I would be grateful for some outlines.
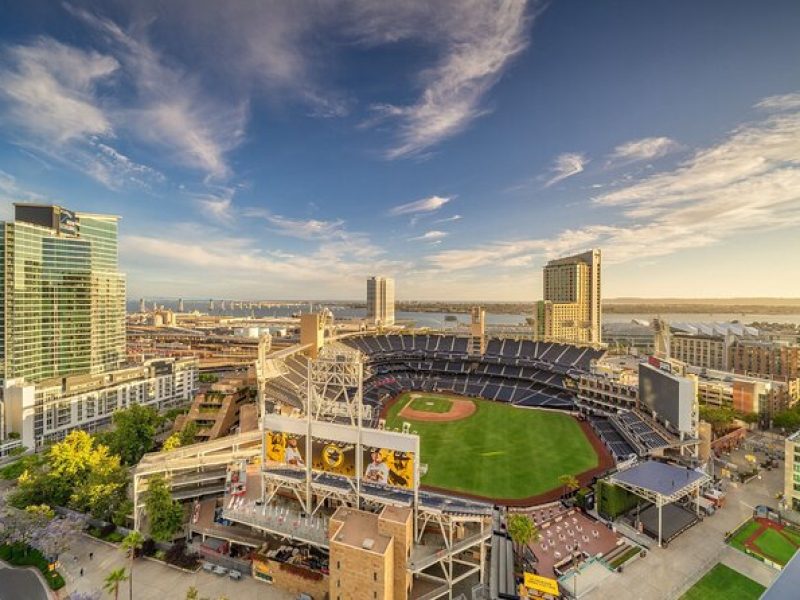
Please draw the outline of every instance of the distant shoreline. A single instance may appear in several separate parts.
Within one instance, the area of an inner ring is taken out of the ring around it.
[[[603,311],[610,314],[627,314],[632,313],[665,314],[684,313],[688,314],[731,313],[773,315],[795,314],[800,312],[800,300],[795,304],[770,304],[700,303],[696,302],[686,303],[661,303],[644,301],[640,303],[630,302],[603,304]],[[399,312],[418,312],[468,314],[473,306],[480,305],[490,314],[532,314],[534,310],[534,303],[475,303],[421,302],[397,302],[395,309]]]

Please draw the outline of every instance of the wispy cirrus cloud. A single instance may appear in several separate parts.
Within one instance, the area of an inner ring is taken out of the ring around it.
[[[432,196],[393,207],[389,211],[389,215],[393,216],[410,215],[421,213],[427,213],[437,211],[446,204],[453,198],[434,195]]]
[[[430,230],[417,237],[408,238],[412,241],[436,241],[446,237],[450,234],[447,232],[439,230]]]
[[[243,136],[247,112],[247,101],[225,102],[207,91],[191,73],[166,59],[146,38],[146,29],[141,29],[135,34],[127,31],[114,21],[84,9],[65,4],[65,8],[74,16],[106,36],[109,41],[109,51],[114,53],[125,75],[136,90],[136,103],[132,106],[117,107],[116,114],[119,120],[134,135],[165,150],[174,162],[203,171],[211,178],[218,179],[228,176],[230,172],[225,155],[239,144]]]
[[[386,152],[387,158],[394,159],[416,155],[465,129],[472,121],[489,111],[482,103],[484,96],[493,87],[510,63],[527,45],[526,31],[531,20],[525,0],[500,0],[496,2],[473,0],[454,2],[445,0],[438,2],[416,1],[389,4],[370,2],[358,3],[356,29],[364,43],[379,45],[407,39],[419,39],[441,49],[441,57],[437,63],[421,72],[419,78],[420,95],[416,101],[408,105],[378,104],[373,107],[378,117],[398,122],[396,141]]]
[[[585,166],[589,161],[583,153],[563,153],[556,158],[553,165],[550,170],[552,174],[547,180],[544,185],[545,189],[563,180],[583,172]]]
[[[444,223],[453,222],[463,219],[462,215],[458,214],[456,214],[449,217],[447,217],[439,219],[433,221],[433,223],[437,224]]]
[[[699,150],[672,169],[647,176],[595,197],[592,201],[594,205],[615,208],[620,211],[618,225],[596,224],[562,232],[555,237],[498,242],[471,248],[450,250],[432,255],[428,260],[435,269],[464,270],[491,265],[495,267],[512,267],[519,261],[530,262],[529,256],[546,258],[597,246],[603,249],[606,263],[618,263],[668,255],[682,250],[709,246],[743,233],[764,232],[782,228],[800,227],[800,108],[792,110],[790,102],[762,102],[759,107],[776,111],[760,121],[745,124],[735,129],[722,141]]]
[[[113,135],[113,128],[109,117],[99,104],[96,96],[97,88],[104,80],[108,80],[119,68],[119,64],[113,57],[92,51],[86,51],[63,44],[51,38],[41,37],[26,45],[17,45],[6,49],[4,65],[0,74],[3,84],[0,88],[0,93],[8,103],[7,119],[38,137],[51,139],[58,143],[64,143],[94,135]]]
[[[767,111],[800,110],[800,93],[789,93],[787,94],[772,96],[765,98],[756,104],[756,108],[763,109]]]
[[[616,147],[610,156],[611,161],[618,161],[626,163],[641,161],[646,160],[651,160],[662,157],[681,148],[680,144],[673,140],[667,137],[648,137],[623,143]]]
[[[111,145],[116,135],[113,118],[108,107],[102,102],[100,90],[117,76],[121,64],[112,56],[69,46],[47,37],[40,37],[29,43],[5,48],[0,65],[0,77],[3,81],[0,94],[4,109],[4,122],[21,138],[16,143],[37,158],[46,157],[81,171],[112,190],[131,185],[147,188],[152,183],[163,180],[163,174],[126,156]]]

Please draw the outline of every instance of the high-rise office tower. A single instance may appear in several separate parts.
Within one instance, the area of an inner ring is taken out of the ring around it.
[[[117,239],[118,225],[116,216],[78,213],[53,205],[15,204],[15,221],[0,223],[0,375],[5,380],[21,378],[30,383],[76,374],[94,374],[118,368],[125,358],[125,276],[118,271]]]
[[[391,278],[379,277],[374,276],[367,279],[367,320],[379,325],[393,325],[395,321],[395,288],[394,279]]]
[[[147,312],[144,298],[140,298],[139,305],[139,313],[143,313]]]
[[[182,298],[179,298],[177,307],[177,311],[180,313],[183,313],[184,311],[184,302]]]
[[[598,248],[584,253],[549,261],[543,269],[543,301],[538,303],[535,318],[538,337],[548,340],[576,343],[586,343],[595,344],[601,342],[602,309],[601,304],[601,253]]]

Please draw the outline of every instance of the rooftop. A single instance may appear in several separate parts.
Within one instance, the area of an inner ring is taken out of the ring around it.
[[[333,520],[337,520],[343,523],[333,536],[330,541],[379,554],[385,553],[391,541],[391,537],[384,535],[379,531],[378,525],[379,515],[349,508],[340,507],[333,516]]]
[[[684,491],[705,477],[702,473],[687,468],[656,461],[647,461],[636,465],[627,470],[616,473],[610,478],[613,483],[619,482],[634,486],[662,496],[672,496]]]

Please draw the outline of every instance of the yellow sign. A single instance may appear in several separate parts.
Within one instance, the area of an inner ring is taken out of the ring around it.
[[[524,585],[526,588],[542,592],[554,596],[560,596],[559,586],[557,580],[524,572]]]

